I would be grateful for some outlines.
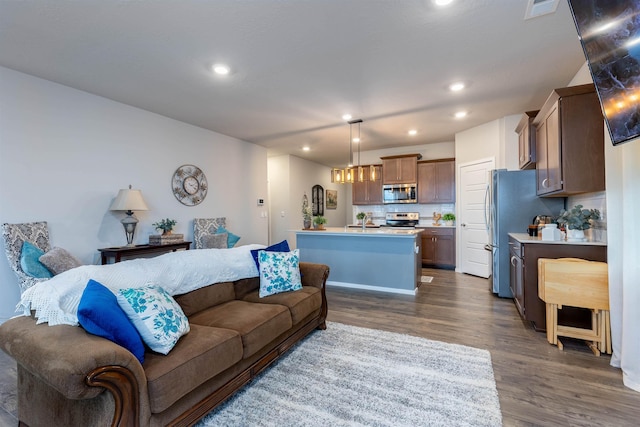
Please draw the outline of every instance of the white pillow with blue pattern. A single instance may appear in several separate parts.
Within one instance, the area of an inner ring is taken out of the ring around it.
[[[118,303],[136,328],[144,342],[154,351],[166,355],[176,344],[181,336],[187,334],[190,330],[188,320],[178,303],[161,287],[153,285],[149,285],[138,288],[121,289],[117,296]]]
[[[299,248],[289,252],[274,252],[262,250],[258,251],[260,285],[259,296],[260,298],[279,293],[298,290],[302,288],[299,266]]]

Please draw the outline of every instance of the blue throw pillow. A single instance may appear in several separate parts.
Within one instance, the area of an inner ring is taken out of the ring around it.
[[[261,250],[275,252],[289,252],[290,250],[287,240],[283,240],[283,241],[272,245],[267,247],[268,248],[252,250],[250,251],[254,260],[256,267],[259,272],[259,265],[258,252]]]
[[[240,240],[241,237],[234,234],[227,230],[223,227],[222,226],[217,228],[215,234],[219,234],[226,233],[228,234],[227,239],[227,247],[230,248],[234,247],[236,243]]]
[[[50,278],[54,275],[38,260],[44,253],[44,251],[27,241],[24,241],[22,246],[20,258],[20,265],[23,271],[30,276],[37,278]]]
[[[144,362],[144,345],[138,332],[118,303],[115,295],[103,285],[93,280],[89,280],[80,301],[77,315],[80,325],[88,332],[108,339],[126,348],[142,363]]]

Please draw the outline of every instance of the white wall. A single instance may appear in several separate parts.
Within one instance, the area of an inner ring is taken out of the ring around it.
[[[119,189],[132,185],[141,190],[150,211],[135,213],[140,220],[134,243],[147,243],[149,234],[157,234],[150,224],[164,218],[174,218],[178,222],[174,231],[192,238],[192,218],[226,216],[228,228],[242,237],[239,244],[267,243],[267,219],[259,217],[266,207],[257,207],[257,198],[267,199],[267,162],[264,148],[64,86],[0,67],[0,219],[0,224],[48,220],[52,244],[66,249],[86,263],[99,263],[97,248],[126,244],[120,213],[109,212],[109,207]],[[195,164],[203,170],[209,183],[209,194],[200,205],[191,208],[180,204],[171,193],[171,176],[181,164]],[[12,316],[20,295],[17,280],[3,255],[0,259],[0,321]]]
[[[291,247],[296,246],[295,231],[303,228],[303,220],[301,211],[302,203],[302,197],[306,193],[311,207],[312,201],[312,187],[317,184],[322,186],[324,190],[325,202],[324,216],[327,218],[327,227],[343,227],[347,220],[347,209],[351,204],[350,184],[339,184],[330,182],[330,168],[295,156],[284,155],[268,158],[268,164],[269,186],[272,202],[270,206],[271,220],[270,243],[275,243],[287,239]],[[336,190],[338,195],[337,209],[326,209],[326,190]]]
[[[640,237],[640,229],[637,225],[637,213],[640,209],[639,187],[640,183],[640,138],[618,146],[613,146],[605,124],[605,152],[606,208],[604,212],[607,228],[609,285],[610,297],[613,353],[611,365],[622,368],[624,385],[640,392],[640,311],[637,303],[640,299],[640,267],[638,261],[640,257],[639,245]],[[592,193],[576,198],[569,198],[567,205],[572,206],[578,202],[589,208],[593,207],[602,209],[602,193]],[[571,81],[570,85],[584,84],[593,82],[586,62]]]

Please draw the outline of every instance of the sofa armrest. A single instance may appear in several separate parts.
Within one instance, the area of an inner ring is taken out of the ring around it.
[[[37,325],[33,317],[21,316],[9,320],[0,325],[0,347],[18,362],[21,366],[69,399],[92,399],[105,389],[88,385],[88,378],[101,368],[117,366],[131,372],[130,380],[138,382],[137,388],[140,396],[147,395],[146,377],[141,364],[128,350],[106,339],[89,334],[82,327],[65,325],[49,326],[45,324]]]
[[[313,263],[305,262],[300,262],[299,265],[302,276],[302,286],[313,286],[322,289],[325,287],[327,278],[328,278],[330,270],[329,266],[322,264]]]

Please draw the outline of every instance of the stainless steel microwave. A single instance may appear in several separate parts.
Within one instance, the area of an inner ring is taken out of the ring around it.
[[[383,204],[417,203],[417,184],[413,183],[411,184],[405,184],[383,185]]]

